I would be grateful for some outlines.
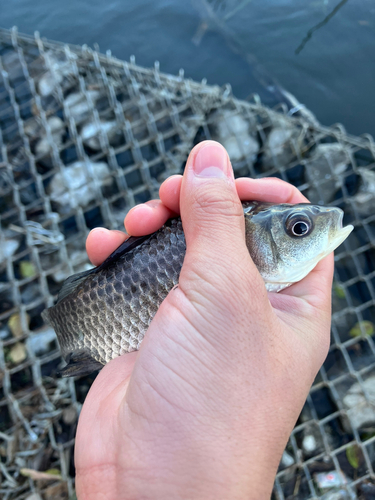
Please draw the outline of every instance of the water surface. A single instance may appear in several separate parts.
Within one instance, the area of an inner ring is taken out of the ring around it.
[[[340,121],[352,134],[375,133],[374,111],[375,107],[375,5],[373,0],[236,0],[188,0],[184,2],[177,0],[95,0],[88,1],[62,0],[13,0],[0,5],[0,24],[7,29],[16,24],[21,32],[32,34],[36,29],[46,38],[77,44],[99,44],[101,51],[110,49],[115,56],[127,60],[133,53],[138,63],[148,67],[158,60],[163,71],[176,74],[183,67],[187,76],[200,81],[203,77],[213,84],[230,83],[236,96],[244,99],[253,92],[259,92],[266,103],[275,104],[275,96],[265,91],[254,74],[254,56],[263,69],[310,108],[325,126]],[[199,43],[202,22],[209,26]],[[301,44],[310,32],[311,36],[301,50]],[[211,12],[212,17],[207,17],[207,12]]]

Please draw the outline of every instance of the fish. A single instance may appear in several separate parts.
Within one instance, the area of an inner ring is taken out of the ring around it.
[[[186,245],[181,218],[172,218],[162,228],[150,235],[129,238],[121,245],[98,267],[70,276],[64,283],[58,295],[57,303],[42,313],[43,319],[55,329],[63,358],[67,364],[59,371],[62,377],[85,375],[102,368],[106,363],[120,355],[139,349],[147,330],[161,303],[178,283],[186,251]],[[242,202],[245,221],[245,239],[250,255],[262,277],[269,292],[278,292],[301,280],[315,267],[318,262],[341,244],[352,231],[353,226],[342,227],[343,211],[335,207],[327,207],[305,203],[295,205],[254,202]]]

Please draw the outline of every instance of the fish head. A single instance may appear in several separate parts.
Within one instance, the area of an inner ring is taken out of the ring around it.
[[[327,207],[305,203],[294,205],[285,204],[277,205],[260,203],[244,209],[246,222],[246,241],[251,255],[266,284],[266,288],[270,291],[279,291],[301,280],[315,267],[318,262],[329,254],[345,240],[353,229],[351,225],[343,227],[342,223],[344,214],[341,209],[334,207]]]

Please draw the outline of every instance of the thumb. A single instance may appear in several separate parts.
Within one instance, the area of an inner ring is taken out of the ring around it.
[[[199,283],[209,282],[227,295],[229,291],[228,286],[237,286],[239,282],[244,283],[243,276],[245,272],[250,283],[258,288],[263,288],[266,296],[263,281],[251,259],[245,243],[245,229],[243,209],[236,190],[233,171],[227,152],[219,143],[212,141],[205,141],[194,148],[189,156],[182,181],[180,197],[180,210],[187,246],[187,250],[179,284],[183,284],[186,292],[186,279],[194,289],[199,277]]]

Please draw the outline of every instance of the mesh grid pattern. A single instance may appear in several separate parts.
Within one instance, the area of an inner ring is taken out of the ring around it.
[[[221,88],[184,79],[183,71],[177,76],[162,75],[157,64],[148,70],[89,49],[60,44],[3,30],[0,34],[0,451],[1,497],[7,499],[74,498],[73,446],[77,417],[93,378],[55,379],[55,374],[61,360],[54,333],[42,323],[41,310],[52,305],[63,280],[71,274],[89,268],[84,243],[89,230],[98,225],[120,230],[126,212],[135,204],[157,196],[159,184],[170,174],[181,172],[191,148],[203,139],[218,139],[228,150],[237,176],[277,176],[295,185],[312,201],[341,207],[345,212],[345,223],[353,223],[355,230],[335,254],[336,269],[333,296],[332,340],[329,355],[314,383],[280,464],[273,494],[274,499],[340,499],[374,498],[375,434],[375,348],[373,338],[375,319],[375,144],[370,136],[352,137],[339,125],[328,128],[315,123],[303,109],[267,109],[255,95],[249,103],[233,98],[229,87]],[[26,470],[59,472],[55,480],[42,480]],[[341,485],[333,482],[341,477]]]

